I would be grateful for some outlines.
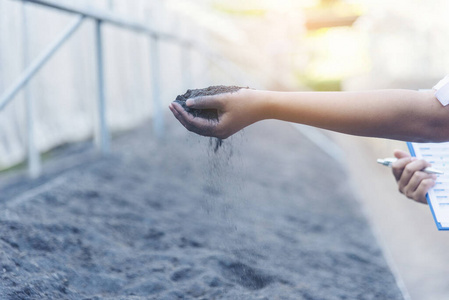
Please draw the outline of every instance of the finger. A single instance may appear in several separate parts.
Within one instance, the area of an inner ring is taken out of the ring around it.
[[[180,104],[176,103],[172,103],[172,105],[174,113],[175,116],[178,120],[187,130],[192,131],[193,127],[192,122],[194,118],[193,115],[192,115],[185,111],[183,107]]]
[[[222,108],[223,94],[218,94],[220,95],[208,96],[201,96],[193,98],[191,98],[186,101],[186,105],[191,108],[200,109],[220,109]]]
[[[426,195],[429,189],[433,187],[435,184],[435,180],[432,178],[429,178],[422,180],[414,195],[413,198],[416,201],[425,204],[427,204],[427,200]]]
[[[204,136],[215,136],[215,133],[217,125],[218,124],[216,120],[207,119],[193,116],[183,109],[182,106],[177,103],[173,103],[172,107],[176,113],[175,116],[184,126],[188,130]]]
[[[187,122],[192,121],[194,118],[194,116],[186,111],[180,104],[176,102],[172,102],[171,105],[173,108],[182,119]]]
[[[403,192],[407,197],[412,198],[415,193],[422,182],[423,181],[427,179],[434,179],[433,175],[420,171],[416,171],[413,175],[408,183],[404,188]]]
[[[415,172],[422,170],[425,168],[430,166],[431,165],[427,162],[423,160],[416,160],[407,164],[403,170],[403,171],[398,181],[399,189],[402,193],[408,184]]]
[[[404,157],[400,158],[392,164],[392,171],[396,181],[399,181],[401,177],[405,167],[410,163],[418,159],[408,156],[408,157]],[[396,158],[397,157],[396,155],[396,151],[395,154]]]
[[[208,123],[203,121],[208,121],[209,120],[204,118],[198,117],[196,117],[185,110],[181,105],[177,103],[173,103],[173,106],[175,110],[183,121],[184,123],[190,126],[194,126],[199,123],[199,126],[203,126]]]
[[[394,156],[398,159],[410,157],[412,156],[408,153],[404,151],[396,149],[395,151],[394,149]]]
[[[176,119],[187,129],[187,122],[185,120],[178,111],[176,107],[172,104],[169,107]]]

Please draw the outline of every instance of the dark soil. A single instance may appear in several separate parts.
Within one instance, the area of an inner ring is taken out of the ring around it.
[[[188,90],[185,94],[177,96],[175,102],[179,103],[185,110],[194,116],[203,118],[208,119],[218,120],[218,115],[217,110],[213,109],[196,109],[187,107],[186,102],[188,99],[197,97],[202,96],[209,96],[221,94],[226,93],[232,93],[238,91],[244,87],[232,86],[226,86],[220,85],[218,86],[211,86],[207,88],[199,89]]]
[[[111,155],[70,169],[38,186],[28,186],[24,179],[13,191],[2,185],[8,180],[0,177],[0,299],[55,299],[140,300],[205,299],[260,300],[264,299],[309,300],[376,299],[403,300],[402,296],[353,194],[344,169],[287,124],[271,121],[257,123],[247,129],[244,136],[234,136],[215,153],[209,149],[207,141],[187,132],[171,117],[163,140],[153,137],[150,124],[113,140]]]

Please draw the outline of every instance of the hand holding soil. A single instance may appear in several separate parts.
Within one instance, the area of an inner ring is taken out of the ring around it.
[[[188,130],[204,136],[210,136],[225,139],[245,127],[262,119],[262,109],[259,107],[256,95],[257,91],[239,87],[229,86],[215,86],[204,89],[189,91],[185,94],[178,97],[169,107],[174,115],[184,126]]]
[[[184,109],[176,102],[171,104],[170,108],[179,121],[189,130],[202,135],[226,138],[243,128],[251,124],[264,119],[273,119],[307,125],[352,135],[420,142],[440,142],[449,140],[449,120],[447,116],[449,108],[441,105],[436,98],[433,90],[427,91],[419,91],[400,89],[365,91],[337,92],[287,92],[252,90],[240,88],[227,92],[230,87],[218,86],[198,91],[210,91],[202,95],[191,97],[185,100],[185,107],[195,110],[215,110],[217,118],[209,118],[201,112],[197,117]]]

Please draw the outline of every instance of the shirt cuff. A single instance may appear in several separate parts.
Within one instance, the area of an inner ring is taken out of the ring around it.
[[[435,95],[442,105],[445,106],[449,104],[449,75],[447,75],[434,86],[433,89],[435,89]]]

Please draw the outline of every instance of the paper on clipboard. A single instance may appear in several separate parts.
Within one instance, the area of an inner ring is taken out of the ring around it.
[[[433,165],[432,167],[443,171],[445,174],[437,175],[436,185],[429,190],[426,196],[430,208],[437,226],[438,230],[449,230],[449,142],[443,143],[414,143],[408,142],[407,145],[412,156],[414,156],[420,159],[424,159]]]

